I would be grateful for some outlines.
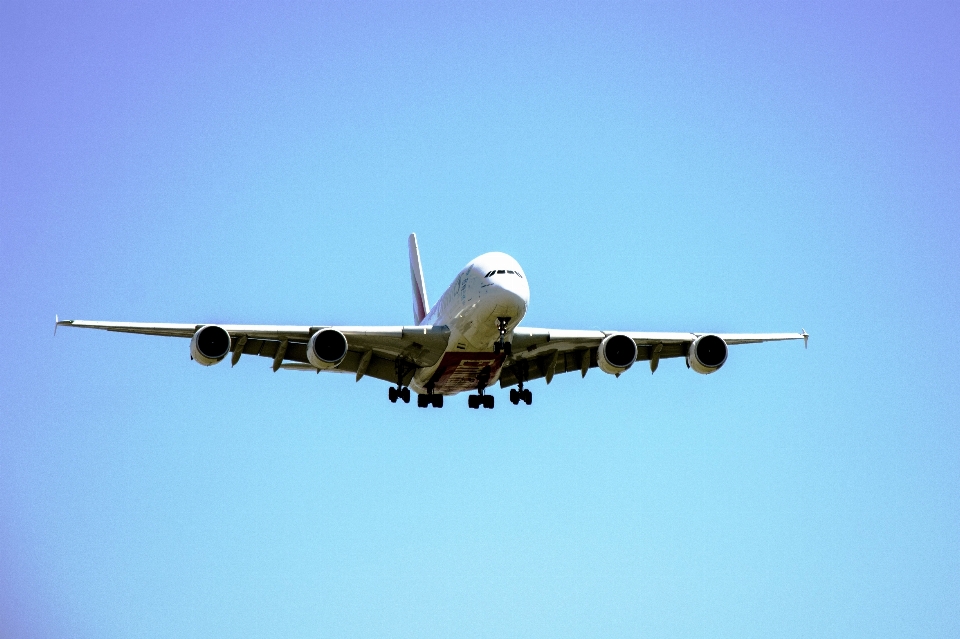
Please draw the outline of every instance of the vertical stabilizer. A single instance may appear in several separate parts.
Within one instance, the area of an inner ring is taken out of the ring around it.
[[[414,318],[417,325],[421,323],[430,309],[424,281],[416,235],[413,233],[408,237],[409,259],[412,285]]]

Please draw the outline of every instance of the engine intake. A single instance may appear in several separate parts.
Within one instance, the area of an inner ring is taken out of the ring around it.
[[[687,356],[687,365],[699,374],[710,374],[720,369],[726,361],[728,349],[723,339],[715,335],[703,335],[694,340],[691,344]]]
[[[633,339],[624,334],[616,334],[605,337],[599,345],[597,356],[598,365],[603,372],[610,374],[618,375],[630,368],[637,358],[637,346]]]
[[[319,369],[331,369],[339,365],[347,354],[348,347],[346,337],[340,332],[334,329],[323,329],[313,334],[307,345],[307,357],[310,364]]]
[[[204,366],[210,366],[218,363],[223,360],[230,351],[231,341],[230,335],[224,328],[214,325],[205,325],[196,331],[191,340],[190,349],[192,359]]]

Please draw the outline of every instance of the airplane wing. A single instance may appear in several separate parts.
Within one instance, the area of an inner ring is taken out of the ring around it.
[[[660,359],[686,357],[690,346],[697,338],[708,333],[650,332],[627,332],[619,333],[608,331],[525,328],[519,327],[514,330],[512,342],[512,357],[505,362],[500,377],[500,387],[516,385],[520,380],[527,381],[544,377],[549,384],[555,374],[577,371],[584,377],[588,370],[598,366],[597,351],[601,341],[609,335],[620,334],[631,338],[637,346],[637,361],[650,361],[651,372],[656,370]],[[722,338],[727,345],[734,345],[803,339],[805,346],[809,335],[805,332],[799,333],[713,334]]]
[[[284,369],[317,371],[308,363],[306,347],[311,336],[322,329],[334,328],[347,338],[348,351],[342,362],[332,371],[356,373],[358,380],[366,375],[394,383],[401,377],[404,385],[408,384],[417,368],[433,365],[441,358],[449,339],[449,329],[444,326],[368,326],[350,327],[217,324],[229,333],[231,340],[231,362],[235,365],[242,355],[254,355],[273,359],[273,370]],[[190,338],[206,324],[186,324],[58,320],[55,325],[149,335]]]

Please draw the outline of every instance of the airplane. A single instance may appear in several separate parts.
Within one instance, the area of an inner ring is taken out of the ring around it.
[[[468,407],[493,409],[494,397],[485,391],[497,382],[503,388],[511,387],[509,395],[512,404],[532,404],[532,391],[524,385],[542,377],[548,385],[557,373],[578,372],[584,377],[592,367],[618,377],[641,361],[648,361],[652,374],[663,359],[684,357],[687,367],[700,374],[713,374],[727,362],[728,346],[744,344],[802,339],[806,348],[808,336],[805,330],[800,333],[727,334],[668,332],[633,332],[531,328],[519,326],[529,307],[530,291],[526,274],[514,257],[493,251],[471,260],[459,273],[434,306],[429,305],[416,235],[408,237],[409,264],[413,294],[413,326],[303,326],[116,322],[55,319],[55,327],[68,326],[140,334],[189,338],[191,359],[204,366],[216,365],[229,357],[234,367],[244,354],[271,358],[274,373],[279,369],[352,373],[358,381],[367,375],[396,385],[389,388],[389,401],[410,403],[412,389],[421,408],[443,406],[445,397],[469,391]]]

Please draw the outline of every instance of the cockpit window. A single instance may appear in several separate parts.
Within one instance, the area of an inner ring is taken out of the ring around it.
[[[496,274],[512,274],[517,276],[523,278],[523,276],[519,271],[509,270],[492,270],[485,274],[484,278],[489,278]]]

